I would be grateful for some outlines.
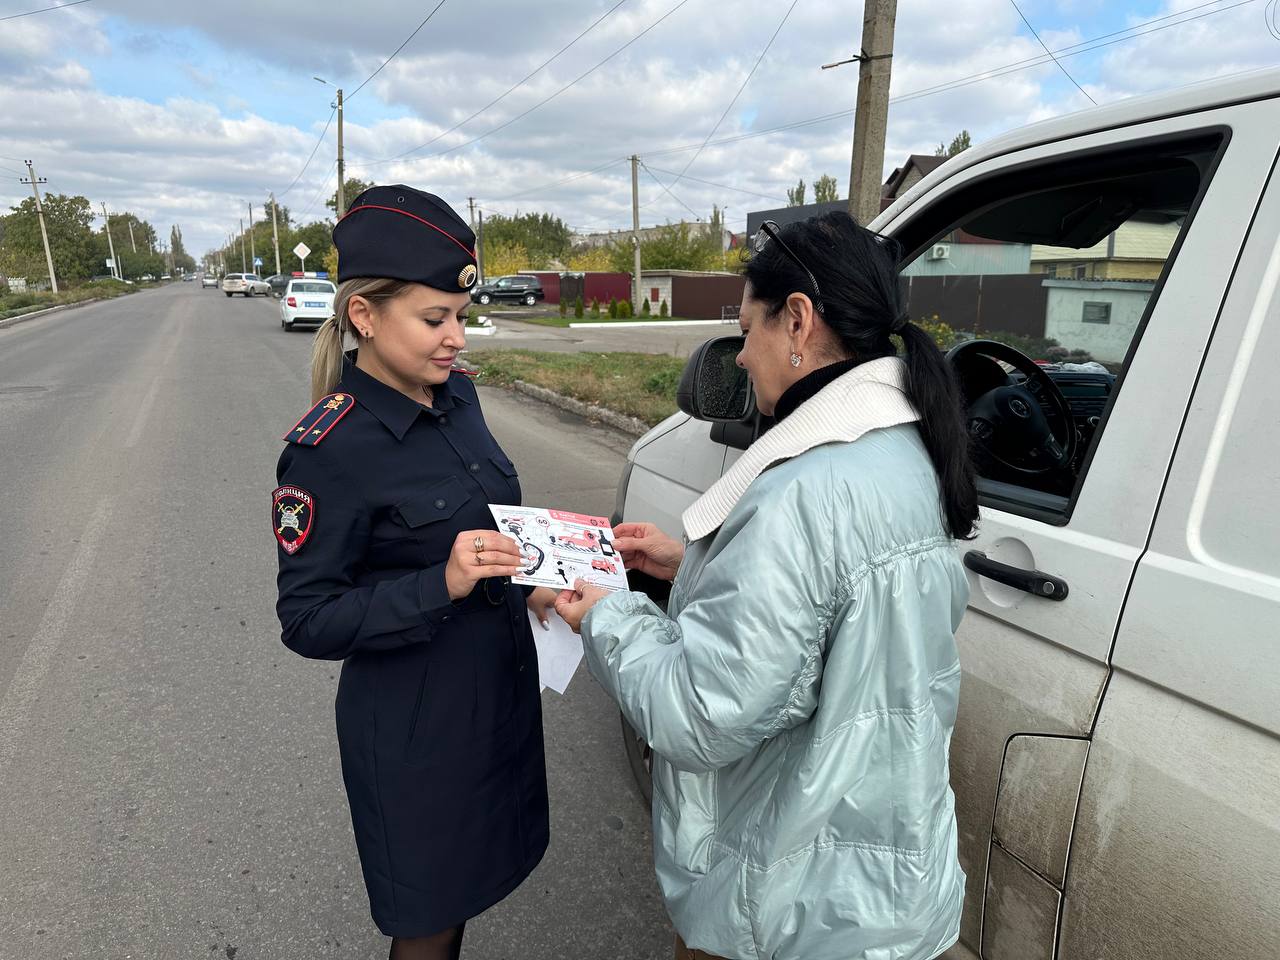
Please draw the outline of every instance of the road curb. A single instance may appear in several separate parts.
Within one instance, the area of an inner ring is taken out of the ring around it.
[[[583,402],[560,394],[549,389],[531,384],[521,380],[515,380],[514,389],[518,392],[545,402],[586,419],[601,422],[629,436],[638,437],[648,432],[652,428],[641,420],[601,407]]]
[[[70,304],[63,304],[23,314],[6,319],[0,320],[0,329],[4,329],[26,321],[53,313],[69,310],[97,303],[123,299],[123,297],[102,297],[89,299]]]

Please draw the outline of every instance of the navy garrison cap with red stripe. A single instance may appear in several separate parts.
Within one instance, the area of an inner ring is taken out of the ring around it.
[[[476,281],[475,236],[467,224],[440,198],[404,185],[370,187],[355,198],[348,211],[334,228],[333,239],[338,251],[338,281],[366,277],[389,278],[419,283],[447,292],[468,292]]]

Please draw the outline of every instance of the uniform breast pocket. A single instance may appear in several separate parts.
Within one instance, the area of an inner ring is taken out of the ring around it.
[[[488,482],[484,485],[492,498],[492,502],[513,505],[520,504],[522,493],[518,478],[518,472],[513,462],[500,451],[488,457],[492,468],[489,472]]]
[[[471,496],[457,478],[452,476],[427,487],[422,491],[396,505],[393,512],[397,524],[407,528],[408,535],[417,540],[423,549],[426,563],[431,564],[446,562],[456,537],[457,524],[453,519],[460,509],[471,500]]]

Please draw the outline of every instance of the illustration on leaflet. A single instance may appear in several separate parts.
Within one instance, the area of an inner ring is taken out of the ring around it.
[[[489,508],[500,530],[520,544],[525,566],[521,574],[512,578],[514,583],[550,587],[557,590],[569,588],[580,578],[610,590],[628,589],[623,565],[613,546],[613,534],[608,519],[548,509],[490,504]]]

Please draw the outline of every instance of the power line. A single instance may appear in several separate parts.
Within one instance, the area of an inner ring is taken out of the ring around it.
[[[1135,25],[1127,30],[1105,35],[1054,51],[1060,57],[1072,57],[1138,38],[1251,4],[1257,0],[1240,0],[1234,4],[1191,17],[1158,26],[1103,43],[1095,42],[1120,33],[1127,33],[1169,17],[1163,17]],[[903,103],[1018,72],[1051,62],[1048,57],[1038,56],[933,86],[890,98],[890,104]],[[856,111],[850,109],[795,121],[773,127],[712,141],[709,146],[721,146],[799,128],[852,117]],[[699,149],[698,143],[646,153],[649,157],[666,156]],[[1204,4],[1199,7],[1187,8],[1193,10],[1213,4]]]
[[[663,190],[673,199],[687,210],[697,219],[701,219],[699,214],[683,200],[679,197],[666,185],[664,185],[642,160],[639,164],[653,180]]]
[[[521,197],[526,195],[556,188],[565,184],[597,174],[606,169],[627,161],[627,157],[617,158],[588,171],[571,175],[552,183],[530,188],[499,198],[487,201],[493,203],[500,203]]]
[[[304,209],[304,211],[298,215],[299,224],[308,215],[315,205],[327,190],[330,182],[336,172],[337,162],[335,158],[330,168],[330,171],[319,190]]]
[[[635,36],[574,79],[528,109],[499,125],[460,144],[416,159],[423,160],[443,156],[471,145],[512,125],[553,100],[583,80],[595,71],[641,39],[689,2],[689,0],[680,0],[673,7]]]
[[[1096,101],[1087,93],[1049,49],[1020,8],[1015,0],[1009,0],[1034,37],[1062,72],[1092,104],[1097,105]]]
[[[289,193],[302,177],[324,140],[328,130],[336,113],[336,105],[331,111],[331,113],[318,140],[307,160],[298,174],[287,188],[279,194],[277,199],[282,198]]]
[[[358,164],[365,167],[390,163],[430,146],[442,138],[454,132],[491,108],[511,94],[583,38],[628,0],[619,0],[613,6],[570,41],[559,49],[550,57],[499,96],[469,116],[425,143],[389,158]]]
[[[792,0],[791,4],[745,78],[728,105],[705,138],[701,146],[685,164],[681,171],[674,179],[672,186],[681,179],[697,158],[728,115],[751,79],[787,21],[799,0]]]
[[[405,47],[448,0],[440,0],[432,10],[401,44],[377,69],[349,94],[346,95],[345,100],[349,101],[368,83],[382,71]]]
[[[73,6],[89,2],[91,0],[72,0],[70,2],[29,11],[23,13],[7,15],[0,18],[0,22],[16,19]]]
[[[693,182],[750,195],[765,199],[781,202],[785,202],[785,198],[774,196],[743,188],[689,176],[685,176],[683,179]],[[674,176],[675,172],[659,168],[652,168],[653,172]]]

